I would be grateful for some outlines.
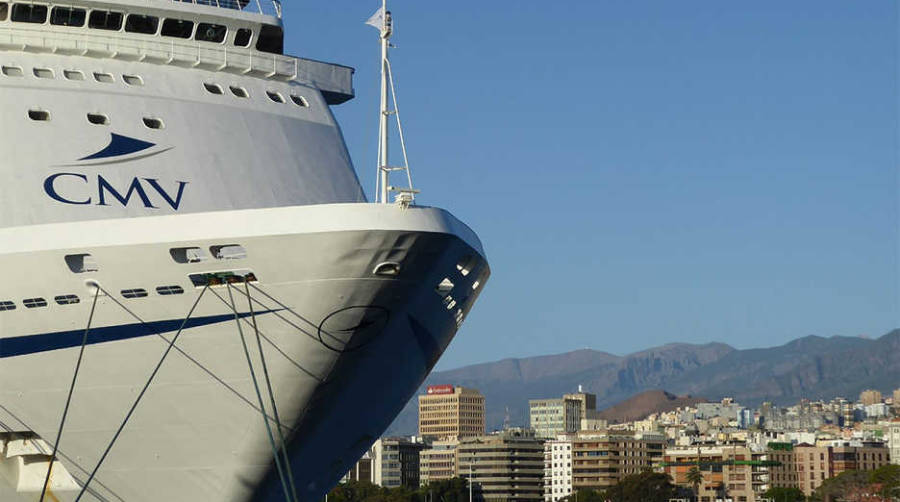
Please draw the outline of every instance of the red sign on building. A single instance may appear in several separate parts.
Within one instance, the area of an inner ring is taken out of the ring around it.
[[[427,395],[442,394],[452,394],[454,391],[454,385],[433,385],[427,387]]]

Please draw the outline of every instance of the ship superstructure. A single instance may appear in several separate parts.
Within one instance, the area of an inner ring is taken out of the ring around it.
[[[65,2],[0,2],[0,165],[0,259],[6,280],[0,283],[0,495],[28,500],[178,501],[317,500],[380,435],[423,380],[458,329],[490,274],[477,235],[444,210],[413,205],[410,191],[400,190],[398,202],[367,203],[330,107],[353,98],[352,68],[284,55],[280,4],[276,1],[75,1]]]

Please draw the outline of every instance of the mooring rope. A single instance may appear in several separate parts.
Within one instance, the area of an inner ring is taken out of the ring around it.
[[[319,383],[323,383],[324,379],[305,368],[301,364],[295,360],[280,347],[263,331],[259,329],[260,337],[264,340],[277,352],[298,369],[306,375],[314,379]],[[252,302],[261,307],[269,313],[276,314],[270,307],[256,298],[252,298]],[[231,306],[226,299],[222,298],[214,289],[209,291],[215,296],[226,306],[230,308]],[[252,323],[245,319],[241,320],[252,327]],[[244,293],[238,289],[237,292],[244,296]],[[276,315],[279,319],[284,320],[283,318]],[[289,322],[288,324],[294,327]]]
[[[68,412],[83,358],[84,353],[92,323],[100,291],[100,287],[96,287],[86,327],[83,334],[82,341],[67,397],[64,407],[49,463],[39,500],[39,502],[43,502],[49,486],[53,464],[56,459]]]
[[[244,284],[246,294],[248,301],[248,305],[256,338],[260,358],[265,378],[268,393],[272,409],[272,413],[275,419],[281,447],[281,451],[294,500],[299,500],[297,494],[284,435],[282,431],[281,423],[277,408],[276,402],[267,365],[262,346],[260,333],[253,307],[253,302],[250,293],[248,284],[245,280]]]
[[[263,398],[259,386],[256,374],[240,322],[240,318],[235,304],[231,286],[229,283],[228,288],[229,297],[239,335],[247,362],[254,388],[258,398],[260,408],[263,410],[262,415],[266,431],[270,444],[275,462],[284,492],[286,500],[290,501],[294,500],[291,495],[285,473],[283,469],[267,414],[265,412],[265,408]],[[276,421],[277,428],[280,430],[280,423]]]
[[[210,288],[208,283],[200,293],[191,308],[178,330],[171,340],[166,349],[123,420],[87,479],[78,495],[75,499],[75,502],[79,502],[93,479],[103,463],[145,394],[151,384],[161,368],[165,360],[177,341],[206,291]]]
[[[242,401],[255,410],[260,411],[253,403],[211,370],[206,367],[195,358],[177,346],[172,348],[182,355],[188,360],[194,364],[201,370],[207,374],[214,380],[220,384]],[[101,289],[102,292],[149,331],[168,343],[169,339],[155,330],[145,321],[121,302],[104,290]],[[210,289],[208,290],[224,302],[224,300],[216,294],[214,290]]]

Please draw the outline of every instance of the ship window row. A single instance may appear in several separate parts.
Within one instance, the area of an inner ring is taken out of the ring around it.
[[[36,108],[32,108],[27,111],[27,117],[33,121],[45,122],[51,120],[51,115],[49,111]],[[107,126],[111,123],[109,117],[102,113],[87,113],[86,116],[88,123],[95,125]],[[154,117],[142,117],[142,122],[144,126],[150,129],[162,129],[165,127],[164,123],[161,119]]]
[[[167,285],[154,288],[159,296],[179,295],[184,293],[183,287],[176,285]],[[35,297],[33,298],[27,298],[22,300],[22,305],[26,308],[30,309],[47,307],[49,303],[44,297]],[[80,303],[81,299],[76,294],[67,294],[54,296],[54,302],[59,305],[72,305]],[[140,288],[122,289],[121,294],[125,299],[143,298],[149,295],[146,289]],[[0,301],[0,311],[9,311],[14,310],[18,307],[15,302],[10,300]]]
[[[0,70],[4,76],[11,77],[24,77],[25,73],[22,67],[7,65],[3,65]],[[32,68],[32,73],[36,78],[45,79],[54,79],[56,75],[53,69],[40,67]],[[65,69],[62,73],[65,80],[80,81],[85,81],[85,75],[83,71],[71,69]],[[112,74],[104,72],[93,72],[92,75],[94,80],[99,83],[115,83],[115,78]],[[123,74],[122,79],[125,84],[132,86],[143,86],[144,82],[142,77],[138,75]]]
[[[145,35],[185,39],[220,44],[224,44],[231,31],[231,43],[237,47],[250,47],[253,40],[253,30],[245,27],[229,29],[227,25],[174,18],[160,18],[152,15],[97,9],[90,10],[69,6],[52,6],[47,4],[25,3],[13,3],[11,10],[9,2],[0,2],[0,21],[10,20],[17,23],[48,24],[55,26],[81,28],[86,25],[91,29],[110,31],[122,31]],[[283,29],[278,25],[262,25],[257,35],[255,48],[262,52],[283,54]]]
[[[225,95],[223,87],[218,84],[210,82],[204,82],[203,87],[209,93],[215,95]],[[250,94],[245,88],[238,86],[229,86],[229,90],[232,95],[239,98],[246,99],[250,98]],[[270,101],[280,104],[286,103],[284,95],[277,91],[267,90],[266,95]],[[296,105],[304,108],[309,106],[308,101],[302,96],[291,93],[289,96],[292,102]]]

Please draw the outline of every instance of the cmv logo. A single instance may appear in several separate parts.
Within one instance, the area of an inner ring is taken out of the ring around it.
[[[156,204],[166,203],[174,210],[178,211],[188,181],[177,181],[177,187],[172,187],[171,192],[164,189],[156,178],[133,178],[130,184],[126,187],[115,187],[101,175],[96,175],[96,184],[84,174],[63,172],[54,174],[46,178],[44,182],[44,190],[50,198],[62,203],[77,205],[89,205],[108,206],[116,202],[126,207],[133,198],[138,198],[145,208],[158,208],[153,199],[157,200]]]
[[[108,206],[117,202],[124,207],[128,206],[132,199],[139,199],[145,208],[157,208],[163,203],[168,204],[174,211],[179,209],[187,181],[177,181],[177,186],[168,190],[162,187],[157,179],[133,177],[128,187],[116,187],[108,180],[98,173],[95,184],[94,179],[79,173],[63,172],[52,174],[44,180],[44,190],[47,195],[58,202],[75,205],[89,205]],[[77,163],[69,166],[91,166],[117,164],[143,159],[163,153],[173,148],[155,149],[156,144],[122,135],[111,133],[108,145],[96,153],[80,158]]]

